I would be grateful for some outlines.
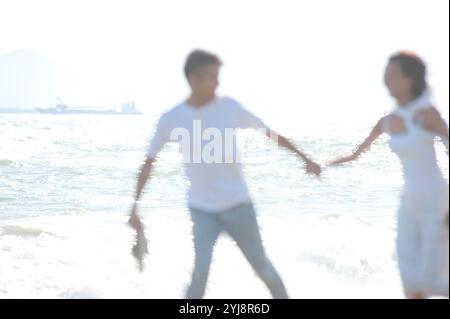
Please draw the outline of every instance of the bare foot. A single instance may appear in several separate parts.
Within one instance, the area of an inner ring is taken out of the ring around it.
[[[419,292],[415,292],[417,293],[414,293],[409,296],[408,295],[408,299],[426,299],[423,293]]]

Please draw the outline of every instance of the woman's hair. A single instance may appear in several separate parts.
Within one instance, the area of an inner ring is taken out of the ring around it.
[[[422,59],[417,55],[411,52],[402,51],[391,56],[389,62],[392,63],[397,63],[400,67],[404,75],[408,78],[412,80],[412,88],[411,88],[414,98],[416,98],[423,94],[428,88],[427,79],[427,70],[426,65]]]

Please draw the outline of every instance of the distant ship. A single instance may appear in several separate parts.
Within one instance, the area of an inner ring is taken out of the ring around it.
[[[36,112],[43,114],[114,114],[119,113],[112,109],[101,110],[94,108],[68,108],[67,106],[63,105],[57,105],[56,107],[52,108],[36,108]]]
[[[43,114],[115,114],[119,115],[126,114],[142,114],[135,106],[134,102],[126,102],[122,103],[120,112],[114,108],[96,107],[79,107],[69,108],[66,104],[62,103],[57,104],[56,107],[50,108],[36,108],[36,112]]]

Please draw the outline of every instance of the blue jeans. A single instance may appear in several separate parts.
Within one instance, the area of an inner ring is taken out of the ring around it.
[[[252,203],[246,203],[225,211],[217,213],[210,213],[194,208],[190,208],[191,216],[193,223],[193,233],[195,253],[195,264],[192,276],[192,281],[188,289],[187,294],[187,299],[201,299],[204,295],[212,258],[213,248],[219,236],[222,231],[228,233],[237,244],[259,277],[266,285],[274,298],[284,299],[288,298],[286,290],[280,277],[270,261],[267,257],[264,249],[258,225],[255,211]]]

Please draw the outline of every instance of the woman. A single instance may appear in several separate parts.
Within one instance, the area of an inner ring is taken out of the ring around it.
[[[434,145],[435,138],[440,137],[448,150],[449,131],[447,125],[437,110],[432,104],[426,80],[426,64],[413,53],[401,52],[390,58],[385,73],[385,83],[392,97],[396,100],[398,107],[390,114],[379,121],[367,138],[352,155],[333,161],[330,165],[336,165],[356,160],[364,152],[384,133],[390,136],[389,145],[393,152],[397,154],[402,164],[405,181],[398,217],[397,252],[402,281],[405,293],[408,298],[420,299],[435,296],[449,296],[448,268],[448,212],[449,202],[448,183],[439,168]]]

